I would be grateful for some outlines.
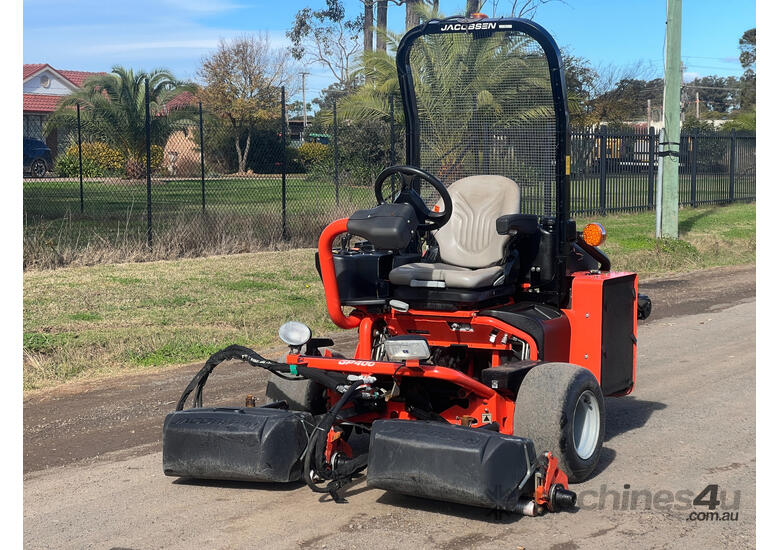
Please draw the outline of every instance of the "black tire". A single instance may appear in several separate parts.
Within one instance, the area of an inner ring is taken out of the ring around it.
[[[532,439],[537,454],[550,451],[559,461],[559,467],[565,472],[572,483],[586,481],[598,463],[604,439],[605,423],[604,399],[600,386],[592,373],[583,367],[566,363],[546,363],[534,368],[525,376],[517,395],[514,417],[514,434]],[[578,453],[575,443],[575,430],[578,434],[585,458]],[[591,431],[584,430],[581,420],[589,417]],[[582,396],[581,408],[575,425],[575,410]],[[592,416],[597,409],[599,415],[597,420]],[[598,436],[594,433],[597,424]]]
[[[44,177],[47,171],[47,167],[46,163],[43,159],[39,158],[31,162],[30,169],[31,175],[37,178],[41,178]]]
[[[308,379],[300,380],[288,380],[272,375],[268,381],[266,389],[266,404],[285,400],[291,410],[310,412],[314,415],[322,414],[326,412],[325,388],[321,385]]]

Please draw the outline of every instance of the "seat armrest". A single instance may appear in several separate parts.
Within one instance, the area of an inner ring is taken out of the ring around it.
[[[519,234],[531,236],[536,234],[539,230],[538,217],[530,214],[511,214],[501,216],[496,219],[496,229],[499,235]]]

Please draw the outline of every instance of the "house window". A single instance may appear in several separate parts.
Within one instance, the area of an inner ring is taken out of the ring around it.
[[[25,114],[23,116],[23,134],[24,138],[39,139],[44,140],[43,130],[43,126],[45,122],[45,115]]]

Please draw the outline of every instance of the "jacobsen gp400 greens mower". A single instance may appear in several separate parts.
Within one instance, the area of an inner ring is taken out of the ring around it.
[[[569,214],[570,150],[566,91],[559,50],[548,32],[530,20],[478,17],[431,20],[406,33],[396,58],[405,115],[407,165],[387,167],[375,181],[376,206],[331,223],[320,236],[316,261],[323,281],[329,315],[337,326],[358,331],[358,343],[353,358],[331,352],[332,340],[314,337],[304,324],[289,321],[278,331],[291,350],[281,362],[268,360],[249,349],[234,345],[214,355],[191,382],[163,426],[164,473],[183,477],[274,482],[302,480],[314,490],[342,499],[342,487],[365,469],[368,486],[406,494],[533,515],[572,506],[577,498],[568,483],[586,480],[598,463],[605,430],[604,396],[627,395],[635,386],[637,317],[649,314],[650,300],[638,294],[636,274],[611,271],[609,259],[598,248],[605,236],[602,226],[593,223],[578,232]],[[227,359],[239,359],[274,373],[267,387],[268,404],[260,407],[203,408],[202,389],[214,366]],[[183,409],[192,391],[194,408]]]

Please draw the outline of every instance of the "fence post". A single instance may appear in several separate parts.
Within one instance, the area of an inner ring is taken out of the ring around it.
[[[286,203],[286,183],[287,161],[286,143],[287,137],[286,102],[286,91],[284,85],[281,88],[281,118],[282,130],[281,134],[282,140],[282,236],[283,240],[288,240]]]
[[[147,190],[147,243],[150,251],[152,247],[152,203],[151,180],[151,124],[150,109],[149,86],[148,77],[145,81],[145,119],[146,141],[146,168]]]
[[[698,141],[698,130],[697,128],[689,138],[691,141],[691,154],[689,160],[691,165],[690,169],[691,171],[690,175],[691,181],[691,205],[693,208],[697,207],[696,189],[697,179],[697,163]]]
[[[649,162],[648,175],[648,191],[647,198],[648,210],[652,210],[653,206],[654,192],[653,193],[654,175],[655,153],[655,131],[653,127],[649,127],[648,140],[648,158]]]
[[[606,150],[607,140],[603,125],[600,129],[599,141],[600,139],[600,164],[599,162],[600,172],[599,199],[599,210],[602,215],[606,214],[606,189],[607,185],[606,168]]]
[[[337,111],[337,103],[334,99],[333,110],[333,120],[334,154],[334,180],[336,204],[339,205],[339,167],[338,162],[339,158],[338,145],[338,134]]]
[[[735,189],[735,179],[736,145],[736,139],[735,130],[732,128],[730,136],[730,151],[729,174],[729,201],[730,203],[734,201]]]
[[[204,142],[203,115],[202,108],[202,102],[199,101],[199,123],[200,139],[201,183],[201,187],[202,209],[205,213],[206,198],[205,191],[205,162],[204,155],[205,157]]]
[[[80,105],[81,104],[77,103],[77,131],[78,147],[79,169],[80,204],[80,211],[83,215],[84,211],[84,203],[83,180],[82,157],[82,145],[81,128]]]

